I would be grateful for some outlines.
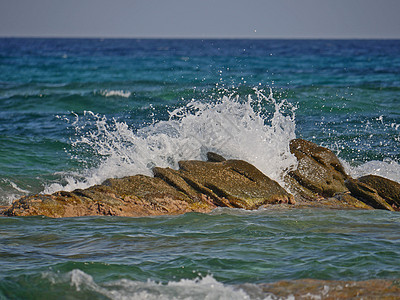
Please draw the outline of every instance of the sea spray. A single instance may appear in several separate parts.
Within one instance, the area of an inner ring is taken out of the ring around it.
[[[45,188],[45,193],[51,193],[61,189],[68,190],[83,188],[100,183],[109,177],[120,177],[138,174],[151,175],[153,166],[177,168],[179,160],[205,160],[207,152],[211,151],[219,153],[227,158],[242,159],[252,163],[268,176],[282,184],[284,173],[295,167],[297,162],[289,150],[289,141],[295,137],[295,107],[286,100],[275,100],[271,89],[269,93],[255,88],[251,94],[242,96],[236,90],[210,101],[193,99],[185,105],[169,112],[168,121],[155,121],[151,124],[135,130],[124,121],[114,119],[108,120],[106,116],[86,111],[81,121],[77,114],[74,124],[78,136],[71,144],[79,160],[79,153],[90,152],[99,159],[97,164],[80,172],[64,174],[64,184],[54,183]]]
[[[342,163],[345,167],[348,174],[354,178],[356,178],[367,175],[376,175],[384,177],[400,183],[400,164],[395,161],[387,159],[383,161],[370,161],[365,163],[358,166],[352,166],[346,162],[342,161]]]

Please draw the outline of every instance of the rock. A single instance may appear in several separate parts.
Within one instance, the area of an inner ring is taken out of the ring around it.
[[[344,192],[346,193],[339,193],[335,194],[334,198],[337,199],[340,203],[340,204],[344,209],[347,205],[348,208],[361,209],[371,210],[375,208],[360,200],[355,197],[349,192]]]
[[[67,217],[97,215],[132,216],[143,216],[169,214],[182,214],[188,212],[208,212],[217,207],[226,207],[248,209],[256,209],[262,206],[272,208],[280,203],[279,207],[326,207],[340,209],[370,209],[374,208],[392,210],[399,208],[400,184],[381,177],[369,175],[356,180],[347,175],[338,158],[328,149],[301,139],[290,141],[290,150],[298,159],[297,170],[289,171],[284,181],[295,195],[296,199],[276,182],[265,175],[254,166],[242,160],[228,160],[215,153],[207,153],[208,161],[180,161],[178,170],[156,167],[153,170],[154,177],[139,175],[107,180],[101,184],[84,189],[78,189],[71,192],[62,191],[49,195],[33,195],[20,198],[7,208],[1,207],[0,214],[10,216],[19,216],[42,215],[50,217]]]
[[[4,212],[9,209],[10,206],[2,205],[0,205],[0,216],[5,214],[4,213]]]
[[[209,162],[222,162],[227,160],[222,156],[213,152],[208,152],[207,154],[207,158]]]
[[[270,179],[249,163],[238,160],[226,160],[215,154],[209,154],[208,157],[219,162],[183,161],[179,163],[181,169],[159,168],[153,168],[154,177],[138,175],[115,179],[108,179],[100,185],[96,185],[85,189],[78,189],[71,192],[60,191],[50,195],[31,195],[15,201],[12,206],[3,211],[3,215],[14,216],[42,215],[50,217],[68,217],[98,215],[131,216],[143,216],[169,214],[181,214],[192,211],[203,212],[208,212],[218,206],[227,207],[235,207],[247,209],[255,209],[265,204],[280,203],[294,203],[293,196],[285,191],[278,183]]]
[[[399,299],[400,291],[400,281],[391,279],[375,279],[363,281],[326,280],[311,279],[299,279],[295,280],[287,280],[270,283],[250,284],[242,284],[237,287],[243,290],[253,299],[265,298],[272,299],[389,299]]]
[[[380,176],[374,175],[369,175],[358,178],[359,181],[371,187],[376,190],[379,196],[386,200],[387,203],[397,210],[400,210],[400,183],[391,180]]]
[[[69,217],[99,215],[132,216],[143,216],[169,214],[181,214],[192,211],[207,212],[211,211],[215,206],[205,201],[198,203],[193,203],[190,198],[175,189],[159,178],[155,178],[142,175],[138,175],[117,179],[111,179],[107,180],[101,185],[96,185],[84,190],[80,189],[69,192],[62,191],[49,195],[34,195],[22,198],[13,202],[12,206],[4,211],[4,215],[13,216],[23,216],[42,215],[50,217]]]
[[[284,190],[277,182],[270,179],[255,167],[247,162],[240,160],[229,160],[221,162],[183,161],[178,163],[180,167],[179,173],[186,182],[190,183],[191,186],[210,197],[216,205],[249,209],[255,209],[265,204],[276,203],[285,203],[294,204],[294,200],[293,196]]]
[[[294,190],[294,192],[307,199],[318,199],[320,196],[325,197],[332,197],[337,193],[343,193],[348,191],[344,181],[349,178],[339,160],[331,150],[317,145],[311,142],[301,139],[295,139],[290,142],[290,151],[294,154],[298,161],[298,165],[296,170],[288,172],[288,176],[284,179],[290,188]]]
[[[370,208],[393,210],[392,206],[397,207],[399,191],[398,187],[395,182],[390,182],[387,180],[374,178],[373,180],[369,177],[362,180],[370,182],[373,186],[380,190],[380,193],[375,190],[371,187],[366,185],[361,181],[357,181],[348,176],[336,155],[330,150],[305,140],[299,139],[295,139],[290,142],[290,151],[295,155],[298,160],[298,165],[296,170],[288,172],[285,181],[291,192],[295,194],[298,204],[304,206],[321,206],[334,207],[339,205],[345,208],[349,208],[372,209]],[[388,196],[388,202],[384,198]]]
[[[354,179],[348,178],[346,181],[346,185],[350,191],[352,195],[376,209],[384,209],[394,211],[394,209],[379,195],[377,191],[368,185],[360,181]]]

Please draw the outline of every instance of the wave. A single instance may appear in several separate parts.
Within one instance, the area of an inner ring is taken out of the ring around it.
[[[398,292],[398,280],[388,279],[375,279],[360,281],[327,280],[311,279],[287,280],[270,283],[258,283],[224,284],[217,280],[211,275],[189,279],[171,280],[164,283],[149,279],[145,282],[126,278],[102,282],[94,277],[79,269],[74,269],[68,272],[58,272],[48,271],[26,277],[22,279],[17,278],[16,282],[8,278],[0,283],[0,296],[15,298],[59,298],[60,294],[72,299],[90,298],[111,299],[133,299],[137,300],[144,299],[166,299],[230,299],[261,299],[265,300],[276,299],[325,299],[350,298],[356,294],[370,298],[393,298]]]
[[[296,166],[297,162],[289,149],[289,141],[295,137],[295,107],[285,100],[278,101],[274,97],[271,89],[268,93],[262,90],[254,89],[250,95],[240,96],[234,91],[219,97],[213,101],[193,100],[181,107],[169,112],[168,121],[155,121],[137,130],[132,128],[125,122],[109,120],[104,116],[88,111],[81,118],[77,116],[73,122],[77,132],[77,138],[72,144],[74,149],[83,152],[90,152],[101,159],[96,167],[77,172],[64,173],[64,184],[53,184],[46,187],[44,193],[51,193],[60,190],[72,190],[98,184],[111,177],[120,177],[138,174],[151,175],[153,166],[177,168],[179,160],[204,160],[208,151],[219,153],[227,158],[242,159],[252,163],[268,176],[282,184],[284,173]]]
[[[63,291],[79,297],[79,295],[89,295],[93,297],[106,297],[110,299],[191,299],[250,299],[249,295],[242,290],[219,282],[210,275],[193,279],[182,279],[178,281],[170,281],[164,284],[156,282],[150,279],[145,282],[136,281],[128,279],[121,279],[100,284],[95,282],[93,277],[79,269],[76,269],[64,274],[49,272],[43,273],[42,278],[48,280],[52,285],[52,289],[58,286],[64,289],[68,286],[69,291]]]
[[[103,96],[106,97],[119,97],[128,98],[130,97],[132,93],[128,91],[120,90],[103,90],[99,93]]]
[[[10,204],[15,200],[21,197],[30,193],[32,192],[26,188],[22,182],[14,181],[6,177],[2,177],[4,178],[0,178],[0,205],[6,205]]]
[[[283,176],[290,170],[296,167],[297,161],[289,150],[289,142],[296,137],[295,106],[285,99],[281,100],[275,99],[272,90],[267,91],[255,89],[242,96],[236,91],[222,90],[216,99],[194,99],[185,105],[169,112],[169,118],[165,121],[153,119],[152,123],[137,129],[133,128],[125,122],[114,119],[110,120],[105,116],[88,111],[71,122],[75,126],[77,138],[71,143],[75,157],[81,160],[84,165],[90,165],[82,153],[89,153],[98,159],[95,167],[88,167],[81,171],[60,173],[63,182],[48,184],[43,193],[51,193],[61,190],[70,191],[79,188],[83,189],[96,184],[100,184],[108,178],[117,178],[138,174],[151,175],[153,166],[177,168],[179,160],[205,160],[207,152],[212,151],[220,154],[229,159],[243,159],[253,164],[265,174],[284,186]],[[400,164],[395,161],[370,161],[358,166],[342,161],[348,173],[355,178],[368,174],[380,175],[400,183]]]

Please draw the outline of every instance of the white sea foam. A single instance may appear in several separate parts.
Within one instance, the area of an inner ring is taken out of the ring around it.
[[[151,169],[155,166],[178,168],[178,161],[192,159],[204,160],[208,151],[216,152],[228,158],[243,159],[253,164],[269,177],[281,183],[284,174],[290,169],[295,167],[297,162],[294,156],[289,152],[289,141],[295,137],[295,109],[286,100],[278,101],[273,97],[272,90],[269,94],[255,89],[252,94],[241,97],[234,93],[211,102],[207,101],[193,100],[183,107],[170,112],[169,121],[159,121],[138,130],[131,129],[127,123],[114,120],[109,120],[104,116],[98,115],[87,111],[84,118],[96,128],[86,131],[84,126],[79,128],[80,121],[75,121],[79,138],[73,143],[74,147],[86,149],[101,157],[101,161],[97,167],[85,170],[78,174],[70,173],[63,176],[66,182],[62,185],[56,184],[48,186],[44,192],[49,193],[62,189],[67,190],[72,190],[76,188],[84,188],[94,184],[98,184],[110,177],[120,177],[137,174],[152,175]]]
[[[10,204],[15,200],[19,198],[24,195],[29,194],[27,193],[31,192],[19,186],[18,185],[18,184],[7,178],[1,178],[0,181],[0,205],[6,205]]]
[[[400,164],[394,161],[390,160],[391,161],[373,161],[367,162],[359,166],[353,167],[346,163],[342,162],[345,167],[348,174],[354,178],[356,178],[367,175],[371,174],[372,175],[376,175],[384,177],[400,183]]]
[[[210,274],[202,278],[188,279],[182,279],[178,281],[170,281],[165,284],[160,283],[150,280],[143,282],[126,279],[122,279],[101,284],[96,283],[92,276],[78,269],[75,269],[65,274],[49,272],[43,273],[43,278],[49,280],[52,285],[68,283],[75,292],[79,293],[84,291],[87,295],[88,290],[93,295],[102,296],[111,299],[178,299],[227,299],[231,300],[240,299],[251,299],[243,290],[218,282]]]
[[[129,98],[131,96],[131,92],[122,90],[104,90],[100,92],[100,94],[106,97],[118,97]]]

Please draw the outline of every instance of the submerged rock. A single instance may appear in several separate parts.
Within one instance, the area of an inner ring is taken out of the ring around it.
[[[361,281],[324,280],[312,279],[299,279],[297,280],[285,280],[272,283],[250,284],[242,284],[238,286],[248,294],[252,298],[284,299],[394,299],[399,299],[400,291],[400,280],[376,279]]]

